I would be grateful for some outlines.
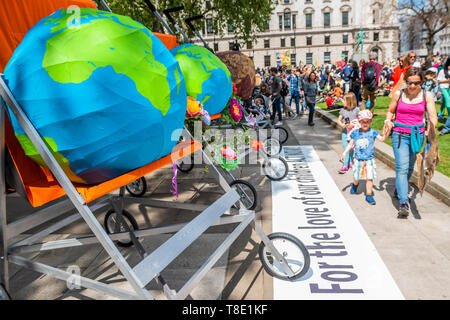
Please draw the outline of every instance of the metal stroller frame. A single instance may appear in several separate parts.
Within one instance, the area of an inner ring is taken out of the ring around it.
[[[82,287],[94,290],[121,299],[154,299],[146,288],[148,283],[154,279],[159,283],[168,299],[185,299],[189,294],[248,225],[251,225],[261,239],[260,257],[265,269],[274,276],[289,280],[299,279],[309,270],[309,255],[303,244],[292,235],[280,233],[267,236],[255,219],[254,211],[243,209],[241,204],[238,214],[231,214],[233,204],[240,202],[238,193],[230,186],[219,172],[215,170],[219,184],[226,193],[210,205],[203,205],[129,197],[125,197],[125,185],[116,186],[120,189],[119,195],[100,194],[93,199],[88,199],[69,179],[48,148],[31,122],[15,99],[2,77],[0,77],[0,96],[9,107],[68,198],[19,220],[11,223],[7,222],[5,167],[5,113],[2,107],[0,114],[0,257],[0,297],[8,297],[9,283],[9,263],[13,263],[62,280],[77,279]],[[133,291],[121,289],[107,284],[70,273],[23,257],[20,253],[37,252],[86,245],[100,243],[119,270],[130,284]],[[211,226],[239,223],[218,248],[178,292],[174,292],[160,275],[167,266]],[[124,205],[129,202],[144,203],[153,207],[187,209],[201,213],[190,222],[161,227],[137,230],[130,226],[123,212]],[[93,233],[92,235],[38,243],[46,236],[80,219],[84,220]],[[304,259],[301,270],[293,270],[291,266],[297,266],[289,261],[286,252],[280,253],[271,241],[276,239],[293,242],[296,246]],[[118,219],[114,233],[108,234],[97,220],[93,213],[111,204]],[[132,241],[142,260],[132,268],[112,241]],[[146,236],[177,232],[162,245],[151,253],[147,253],[138,239]],[[178,144],[171,156],[177,153],[177,158],[182,158],[198,150],[205,154],[199,143],[193,140]],[[7,242],[20,234],[57,218],[61,219],[44,229],[12,245]],[[78,212],[62,219],[62,215],[74,209]],[[157,160],[155,163],[157,167],[142,173],[144,175],[161,167]]]
[[[8,263],[10,262],[65,281],[74,275],[65,271],[27,259],[19,255],[20,253],[51,250],[91,244],[99,242],[132,287],[135,292],[120,289],[85,277],[77,276],[81,286],[122,299],[154,299],[145,287],[153,278],[161,285],[167,298],[172,299],[184,299],[244,230],[250,224],[262,240],[262,247],[266,247],[274,258],[271,265],[271,259],[261,259],[266,270],[276,274],[275,270],[283,270],[287,279],[297,279],[305,274],[309,267],[309,256],[304,246],[298,239],[292,240],[303,254],[305,262],[301,270],[293,271],[285,256],[276,249],[272,242],[279,234],[267,236],[255,219],[255,212],[240,208],[238,215],[230,215],[230,207],[240,199],[235,190],[231,188],[223,177],[216,171],[219,183],[226,193],[211,205],[190,204],[130,197],[124,197],[124,186],[120,186],[120,196],[108,196],[100,198],[89,207],[87,202],[68,178],[53,156],[24,112],[14,98],[4,81],[0,78],[0,94],[15,116],[61,186],[67,194],[69,200],[59,202],[50,208],[44,209],[13,223],[7,223],[4,165],[5,139],[2,133],[1,163],[2,171],[0,182],[0,233],[1,237],[0,248],[0,255],[3,259],[0,272],[0,282],[8,291]],[[173,293],[165,281],[160,276],[161,271],[204,232],[212,225],[240,223],[213,254],[177,293]],[[124,203],[129,201],[135,203],[143,203],[156,207],[185,209],[201,212],[192,222],[156,228],[133,230],[125,220],[122,214]],[[82,217],[94,234],[90,236],[39,243],[35,242],[55,231],[78,220]],[[122,226],[126,231],[108,235],[92,213],[108,205],[112,204]],[[71,209],[73,205],[79,212],[53,224],[48,228],[12,245],[8,245],[8,240],[20,234],[59,216]],[[143,260],[132,268],[114,244],[115,240],[131,240],[141,256]],[[147,253],[137,238],[151,235],[176,232],[170,239],[151,253]],[[1,124],[4,129],[5,114],[1,112]],[[194,150],[201,149],[198,143]]]

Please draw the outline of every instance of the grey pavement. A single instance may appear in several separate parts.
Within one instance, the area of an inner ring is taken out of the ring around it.
[[[293,120],[284,121],[290,129],[290,135],[287,145],[312,145],[357,216],[406,299],[450,299],[450,208],[427,193],[422,197],[411,187],[412,206],[413,214],[406,220],[397,219],[397,202],[391,197],[394,187],[394,171],[381,162],[377,163],[378,179],[375,183],[377,206],[368,206],[362,194],[350,195],[349,188],[352,179],[350,174],[343,175],[337,174],[340,167],[338,160],[342,149],[339,132],[322,120],[316,119],[316,127],[308,127],[306,115]],[[273,299],[273,280],[263,269],[258,257],[259,238],[249,226],[238,238],[187,299],[219,299],[230,300],[253,299]],[[82,275],[126,289],[130,288],[99,244],[81,247],[26,255],[40,262],[65,269],[73,265],[79,266]],[[65,282],[22,268],[11,266],[11,294],[14,299],[112,299],[91,290],[69,290]],[[164,270],[162,275],[172,289],[178,289],[210,255],[231,230],[231,226],[212,227]],[[179,201],[203,204],[211,203],[222,194],[211,169],[206,171],[204,165],[196,165],[192,172],[178,175]],[[272,204],[271,183],[266,177],[261,175],[259,165],[243,165],[234,173],[237,177],[251,182],[258,192],[257,220],[267,234],[271,233]],[[136,219],[141,227],[155,227],[189,221],[195,217],[197,213],[181,210],[151,208],[143,205],[131,204],[126,208]],[[146,197],[175,201],[169,190],[172,176],[172,167],[166,167],[146,176],[149,187]],[[8,197],[7,205],[11,221],[36,210],[17,196]],[[44,240],[64,239],[74,235],[81,235],[90,233],[85,223],[81,220],[51,235]],[[150,252],[168,239],[171,235],[159,235],[142,239],[143,246]],[[132,265],[138,263],[137,251],[132,247],[119,249]],[[152,295],[159,299],[165,299],[160,289],[153,280],[147,287]],[[96,214],[102,224],[105,211]]]
[[[287,122],[300,145],[313,145],[328,171],[352,208],[377,250],[406,299],[450,299],[450,207],[425,192],[422,198],[417,189],[411,184],[410,192],[412,215],[406,220],[397,219],[398,201],[392,196],[395,186],[395,171],[385,165],[382,161],[377,161],[377,179],[375,183],[375,198],[377,202],[376,206],[371,206],[366,203],[363,195],[364,183],[362,183],[358,195],[351,195],[349,189],[352,181],[351,172],[344,175],[337,173],[342,164],[338,160],[343,150],[339,131],[320,119],[316,119],[316,127],[307,127],[306,115],[296,120]]]

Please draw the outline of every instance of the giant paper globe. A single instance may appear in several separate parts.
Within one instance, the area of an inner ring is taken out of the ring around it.
[[[256,81],[256,73],[254,65],[252,60],[246,55],[241,52],[237,51],[228,51],[224,52],[217,53],[217,55],[220,59],[227,67],[231,74],[232,80],[236,85],[237,95],[244,100],[251,98]]]
[[[142,25],[126,17],[92,9],[68,10],[63,9],[42,20],[29,31],[9,62],[4,73],[8,85],[19,104],[50,149],[66,173],[73,182],[88,184],[97,184],[114,178],[169,154],[178,140],[186,112],[187,97],[184,79],[178,63],[160,40]],[[16,135],[27,155],[41,165],[46,165],[12,113],[8,112]]]
[[[188,95],[201,103],[204,109],[211,115],[220,114],[227,105],[232,94],[233,87],[230,73],[227,67],[223,64],[219,58],[206,48],[190,44],[184,44],[170,50],[179,63],[185,79]]]

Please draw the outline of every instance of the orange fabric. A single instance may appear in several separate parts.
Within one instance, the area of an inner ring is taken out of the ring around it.
[[[179,44],[177,41],[177,37],[173,35],[163,34],[157,33],[153,33],[155,36],[159,38],[168,49],[169,50],[170,50],[178,46]]]
[[[71,5],[76,5],[83,8],[97,8],[95,2],[91,0],[13,0],[1,5],[0,6],[0,72],[3,72],[14,51],[21,42],[26,34],[36,23],[60,9],[67,8]]]
[[[409,66],[405,68],[400,68],[400,66],[397,66],[393,71],[392,79],[394,82],[394,87],[396,87],[402,76],[402,75],[404,76],[406,72],[411,66]]]
[[[25,190],[30,203],[34,207],[38,207],[57,199],[65,195],[65,191],[58,183],[49,170],[40,166],[26,156],[15,135],[8,118],[6,116],[5,129],[6,144],[22,181]],[[132,171],[121,176],[98,185],[90,186],[74,184],[77,190],[88,203],[106,194],[130,183],[158,169],[174,162],[179,159],[187,156],[202,148],[201,144],[193,140],[185,142],[179,143],[173,150],[171,154],[147,165]]]
[[[217,114],[215,115],[211,115],[211,120],[215,120],[221,118],[222,115],[221,114]]]

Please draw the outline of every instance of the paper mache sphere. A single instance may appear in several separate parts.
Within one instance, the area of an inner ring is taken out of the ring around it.
[[[226,106],[232,94],[232,84],[231,75],[229,71],[219,58],[206,48],[190,44],[184,44],[170,50],[179,63],[185,79],[188,97],[189,96],[200,102],[204,109],[211,115],[219,114]]]
[[[32,123],[49,147],[68,176],[73,182],[85,184],[96,184],[109,180],[168,155],[178,141],[177,129],[183,128],[187,102],[186,88],[179,64],[161,41],[142,25],[128,17],[92,9],[80,9],[78,18],[66,9],[62,9],[43,19],[29,31],[9,62],[4,72],[4,76],[10,89]],[[16,135],[26,154],[39,164],[44,165],[43,161],[13,114],[8,112]]]

